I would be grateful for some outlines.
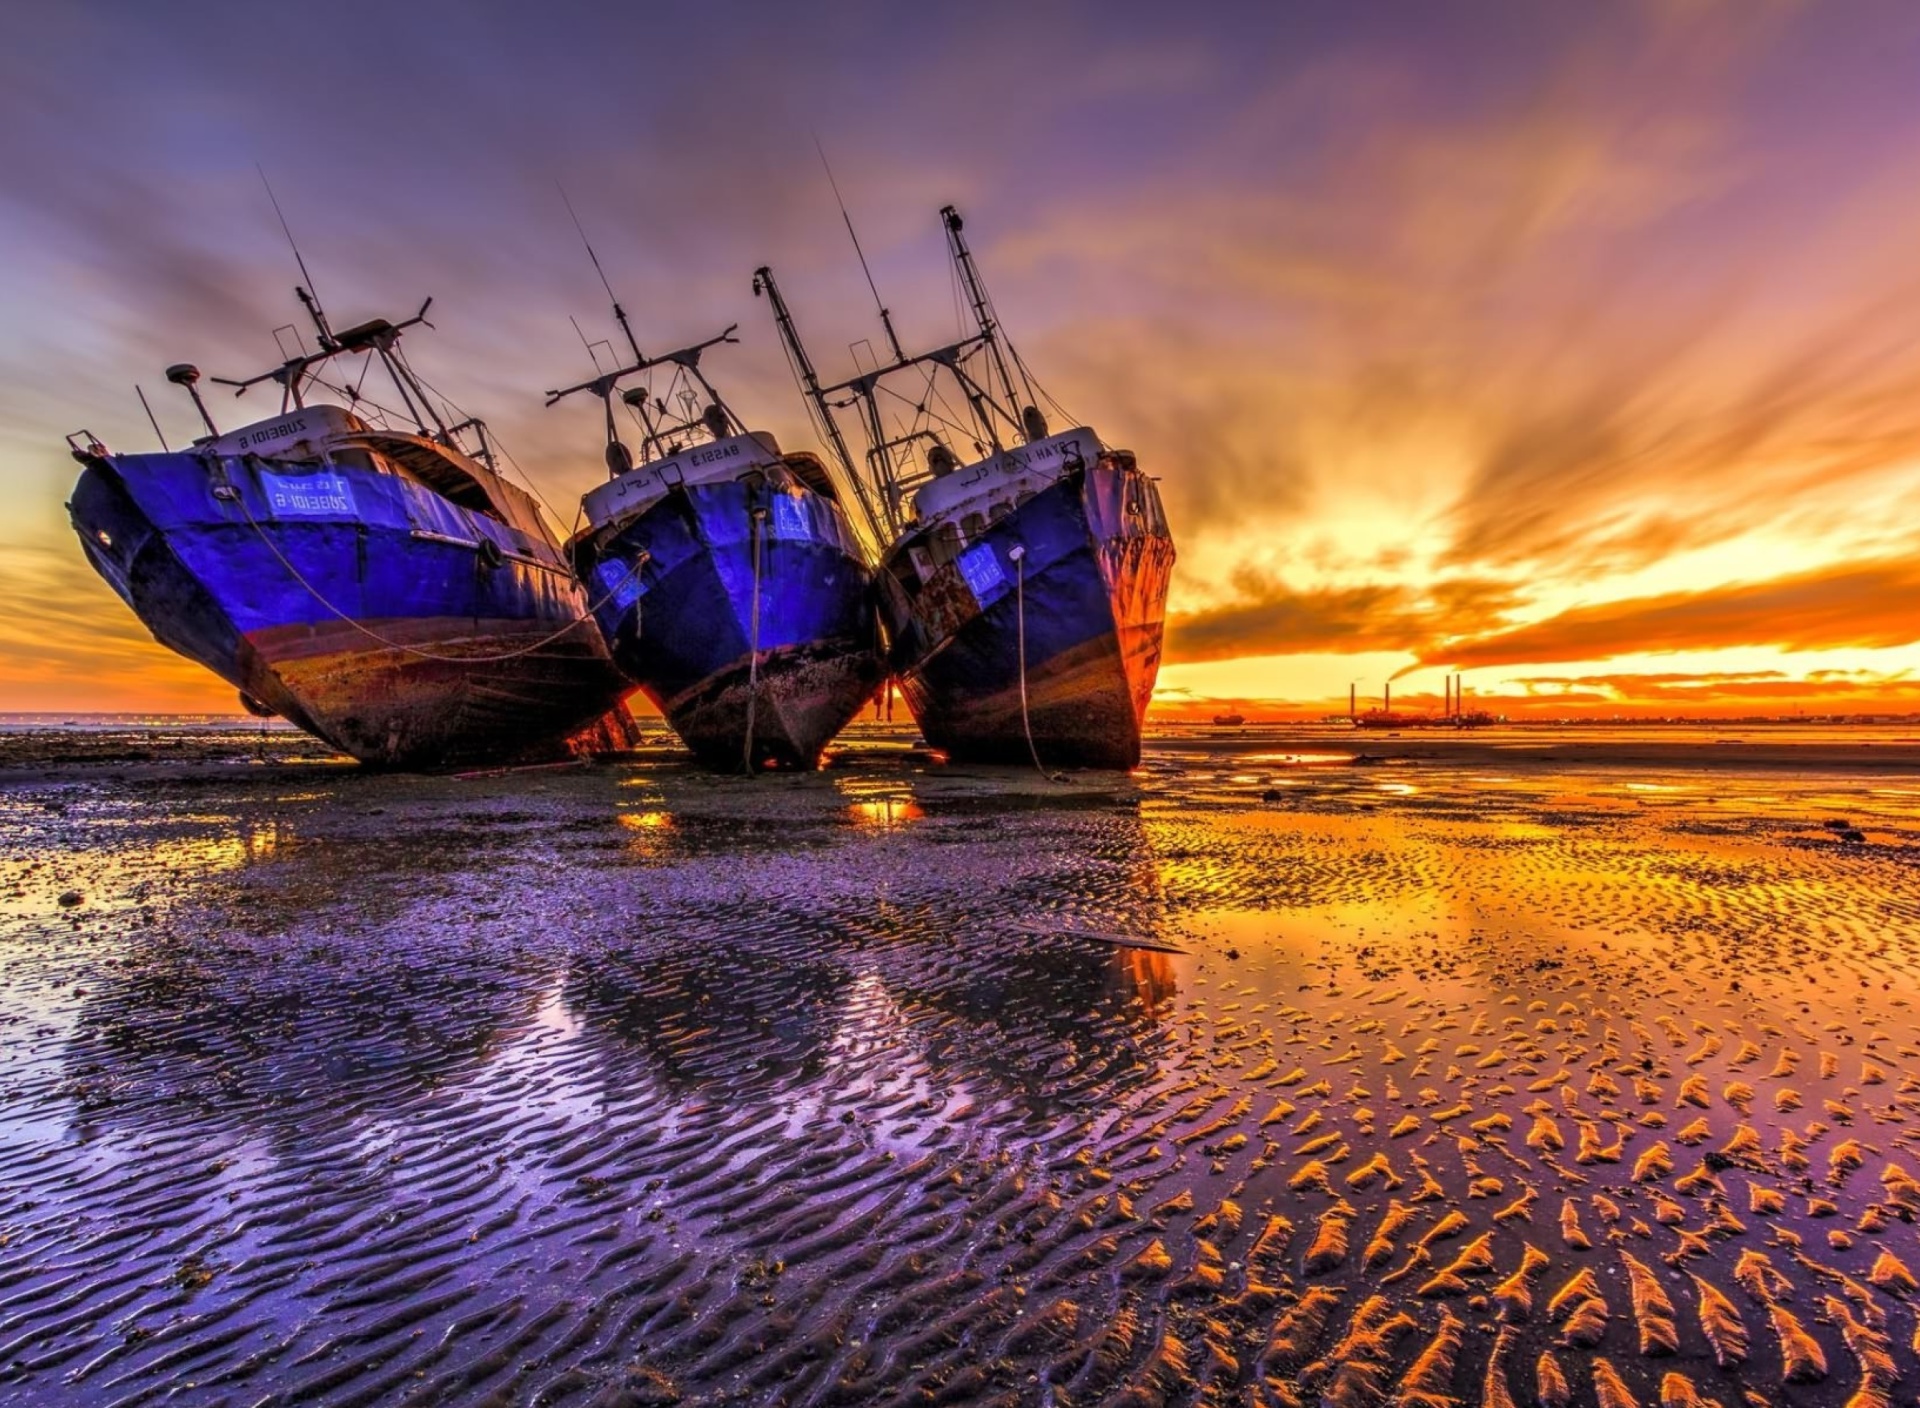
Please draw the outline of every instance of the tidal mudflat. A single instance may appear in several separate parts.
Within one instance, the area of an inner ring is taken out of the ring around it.
[[[459,779],[371,776],[323,759],[295,735],[153,733],[0,737],[0,1403],[860,1404],[1883,1404],[1920,1394],[1920,747],[1886,741],[1359,739],[1349,734],[1160,738],[1131,779],[939,768],[892,740],[856,739],[835,769],[806,778],[711,779],[657,754],[593,766]]]

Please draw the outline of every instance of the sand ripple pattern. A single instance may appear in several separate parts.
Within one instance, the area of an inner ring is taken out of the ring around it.
[[[213,742],[177,761],[132,749],[17,771],[0,800],[0,1404],[865,1404],[1877,1404],[1920,1395],[1920,1035],[1920,792],[1894,777],[1423,763],[1316,769],[1162,743],[1131,782],[952,772],[878,749],[816,779],[712,780],[657,761],[469,780],[365,777],[274,744]]]

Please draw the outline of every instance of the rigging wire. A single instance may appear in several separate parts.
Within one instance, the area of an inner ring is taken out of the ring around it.
[[[1037,770],[1050,781],[1064,781],[1062,777],[1047,770],[1041,762],[1030,723],[1027,676],[1026,627],[1024,601],[1024,547],[1016,546],[1009,554],[1016,568],[1016,596],[1019,685],[1022,725],[1031,758]]]
[[[813,139],[847,230],[889,340],[896,359],[902,356],[898,341],[894,334],[889,313],[882,300],[854,228],[844,200],[838,188],[820,138],[816,132]]]
[[[528,473],[524,470],[508,449],[495,428],[489,425],[488,430],[492,443],[530,492],[557,522],[561,516]],[[440,398],[454,413],[459,420],[474,419],[465,409],[408,366],[408,371],[424,388]]]
[[[321,306],[316,285],[308,271],[286,218],[262,166],[256,161],[256,169],[258,173],[294,256],[306,289],[311,296],[317,309]],[[330,338],[331,334],[323,315],[315,320],[320,323],[322,332]]]
[[[388,406],[369,396],[363,396],[349,390],[346,386],[334,384],[317,373],[309,372],[308,377],[309,383],[348,400],[353,410],[357,413],[364,407],[371,409],[375,418],[382,422],[382,429],[392,429],[384,422],[406,420],[403,413]]]
[[[614,293],[580,220],[562,184],[556,180],[556,187],[584,245],[594,268],[611,303],[618,307],[618,300]]]
[[[349,393],[350,399],[355,402],[359,401],[365,381],[370,372],[374,352],[370,350],[364,354],[357,382]]]
[[[761,628],[761,596],[762,564],[767,511],[760,506],[750,510],[750,533],[752,540],[753,593],[751,602],[750,621],[749,688],[746,713],[743,770],[751,777],[754,772],[753,759]]]
[[[918,414],[917,419],[924,419],[941,425],[956,434],[973,437],[973,430],[963,423],[933,412],[925,401],[917,403],[902,393],[882,384],[877,384],[874,391],[913,407]],[[904,428],[904,434],[915,433],[919,428],[917,423]],[[941,404],[946,405],[945,398],[940,396]]]

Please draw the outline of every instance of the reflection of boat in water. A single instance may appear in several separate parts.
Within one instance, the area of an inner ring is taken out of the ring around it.
[[[632,364],[550,395],[549,403],[585,389],[605,404],[609,481],[581,500],[586,525],[570,544],[579,575],[597,593],[596,617],[617,663],[645,691],[701,763],[716,770],[813,769],[823,748],[873,694],[884,673],[870,594],[871,573],[825,465],[813,454],[782,451],[771,435],[742,425],[699,368],[701,353],[733,332],[654,358],[643,357],[617,302],[614,310],[635,354]],[[635,385],[622,396],[644,431],[640,464],[616,435],[612,396],[622,378],[663,373],[666,386]]]
[[[503,981],[497,968],[449,969],[442,954],[387,947],[375,981],[347,949],[294,943],[283,936],[200,951],[140,945],[91,983],[63,1057],[75,1119],[141,1129],[245,1126],[278,1139],[301,1140],[362,1116],[372,1106],[393,1115],[412,1097],[479,1063],[527,1022],[541,1002],[543,976]]]
[[[1105,1099],[1154,1078],[1161,1035],[1178,987],[1172,961],[1165,953],[1064,939],[1002,950],[967,963],[957,982],[949,964],[921,972],[904,966],[882,971],[882,982],[907,1019],[908,1038],[931,1069],[988,1093],[996,1090],[1042,1104],[1087,1091]]]
[[[576,966],[564,985],[564,1000],[618,1085],[652,1073],[674,1090],[734,1094],[833,1076],[835,1052],[863,1062],[905,1040],[933,1077],[1033,1090],[1064,1048],[1074,1050],[1083,1066],[1104,1068],[1148,1070],[1148,1041],[1166,1017],[1177,984],[1165,953],[1064,943],[988,949],[957,955],[946,944],[912,943],[824,954],[797,944],[709,941],[696,932],[674,942],[609,953]],[[902,1050],[887,1064],[904,1076],[913,1063]],[[898,1013],[882,1021],[872,1003],[879,998]]]
[[[449,425],[398,351],[402,331],[423,322],[425,313],[397,324],[379,318],[336,333],[313,298],[302,288],[320,345],[239,386],[273,379],[284,391],[280,415],[222,435],[193,393],[209,433],[181,453],[114,455],[87,431],[69,438],[83,471],[68,508],[88,559],[161,643],[227,679],[251,713],[284,718],[363,762],[402,768],[453,766],[558,750],[564,738],[614,711],[626,689],[587,613],[587,600],[529,494],[498,475],[481,421]],[[354,410],[304,400],[329,360],[359,355],[386,368],[408,410],[409,430],[379,429],[361,417],[369,403],[351,392]],[[199,372],[183,364],[167,374],[192,392]],[[624,745],[624,710],[608,726],[607,741]]]
[[[1050,432],[1029,372],[1002,334],[964,239],[960,216],[949,206],[942,214],[954,263],[978,322],[977,335],[912,357],[903,353],[883,308],[893,360],[832,387],[822,387],[768,269],[758,272],[815,415],[859,496],[875,539],[886,545],[877,580],[893,669],[929,744],[960,760],[1128,768],[1139,761],[1141,729],[1160,661],[1165,599],[1175,554],[1156,487],[1128,451],[1109,448],[1087,427]],[[867,475],[861,475],[834,418],[837,408],[858,405],[868,448]],[[911,425],[893,426],[881,383],[898,375],[914,384]],[[961,418],[940,415],[949,395]]]
[[[611,1069],[623,1067],[622,1047],[642,1054],[644,1068],[673,1087],[747,1088],[820,1073],[837,1025],[839,1001],[853,977],[840,962],[784,954],[766,947],[692,940],[682,943],[615,952],[574,966],[563,987],[563,998]]]

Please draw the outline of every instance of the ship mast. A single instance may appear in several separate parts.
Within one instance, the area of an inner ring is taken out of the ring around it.
[[[282,389],[281,413],[305,408],[305,387],[318,376],[316,369],[334,358],[361,353],[377,357],[399,394],[406,413],[420,435],[460,454],[468,453],[456,438],[461,431],[474,430],[480,445],[474,457],[498,472],[482,421],[473,417],[450,427],[435,408],[427,388],[410,369],[397,348],[404,330],[417,326],[433,326],[426,320],[433,298],[427,298],[413,316],[397,323],[378,317],[336,333],[314,295],[303,285],[293,290],[313,321],[319,351],[290,358],[270,370],[246,379],[210,378],[214,383],[234,387],[238,396],[259,383],[273,381]],[[359,402],[357,391],[347,391],[349,401]]]
[[[952,258],[963,283],[994,373],[1005,395],[1007,408],[1016,411],[1022,406],[1000,346],[991,304],[963,234],[964,222],[954,206],[948,204],[940,212]],[[1011,417],[1022,429],[1028,441],[1041,437],[1033,434],[1024,413]]]
[[[923,441],[946,452],[945,444],[931,429],[911,428],[896,437],[888,434],[877,395],[886,379],[915,368],[930,366],[947,373],[967,403],[980,452],[1003,453],[1002,426],[1028,442],[1045,435],[1037,414],[1023,413],[1001,348],[990,302],[959,230],[959,216],[949,206],[942,211],[952,251],[966,281],[980,330],[975,334],[916,355],[905,354],[894,335],[890,318],[881,310],[894,359],[834,385],[822,386],[768,268],[756,272],[755,291],[767,293],[801,388],[860,498],[861,505],[883,548],[901,534],[908,520],[906,493],[938,476],[933,464],[915,474],[899,461],[899,453]],[[860,474],[837,424],[836,410],[857,408],[867,443],[867,473]],[[984,347],[992,362],[985,384],[968,370],[966,362]],[[928,413],[929,390],[923,389],[914,410],[923,417]]]
[[[713,338],[651,359],[641,351],[626,311],[614,291],[564,187],[559,192],[580,237],[586,253],[610,301],[612,313],[627,342],[633,358],[632,363],[573,386],[547,392],[547,406],[585,389],[601,397],[605,411],[606,457],[610,476],[615,477],[633,467],[633,456],[618,436],[611,397],[621,379],[667,365],[676,366],[705,393],[709,405],[698,414],[686,414],[679,422],[671,419],[663,397],[654,397],[650,406],[648,388],[633,387],[621,399],[638,415],[643,429],[642,462],[650,461],[675,448],[671,437],[703,428],[714,440],[731,433],[744,433],[745,427],[699,368],[701,353],[719,343],[737,343],[735,323]]]
[[[857,469],[849,447],[825,397],[815,367],[800,338],[790,311],[769,267],[763,265],[754,272],[753,289],[755,296],[766,296],[772,309],[778,330],[809,405],[811,416],[827,440],[844,475],[852,488],[866,523],[878,545],[884,546],[887,536],[866,481]]]
[[[654,357],[640,355],[624,314],[615,302],[615,311],[637,356],[633,363],[577,384],[546,393],[548,407],[577,392],[589,391],[601,398],[607,409],[608,457],[610,473],[617,475],[633,465],[631,456],[617,437],[611,406],[612,394],[622,379],[668,365],[680,368],[701,388],[717,415],[710,420],[706,411],[676,420],[669,419],[664,400],[654,399],[650,412],[646,390],[634,387],[621,398],[640,413],[646,431],[642,448],[643,461],[653,459],[670,450],[672,437],[703,428],[716,439],[726,433],[741,433],[745,428],[701,370],[700,357],[709,348],[724,343],[736,343],[737,323],[704,341]]]

